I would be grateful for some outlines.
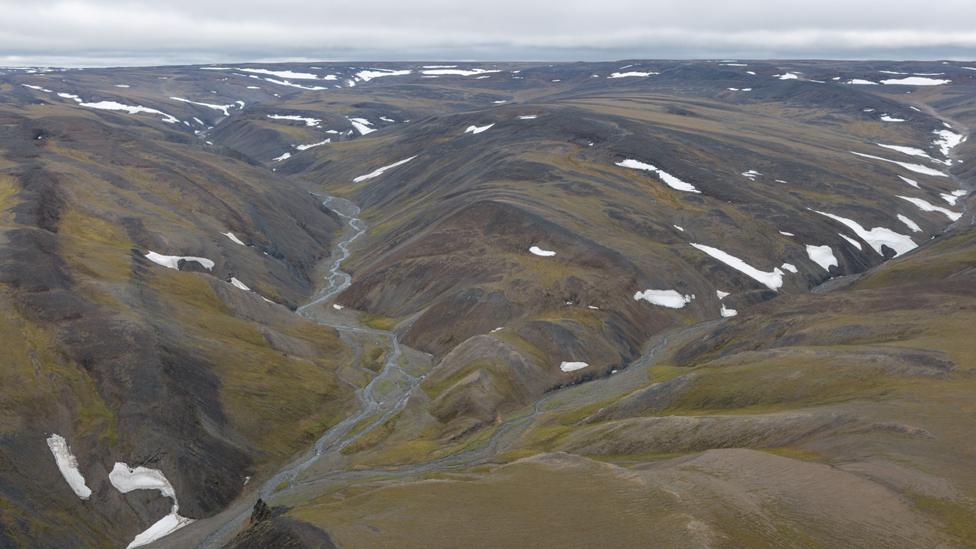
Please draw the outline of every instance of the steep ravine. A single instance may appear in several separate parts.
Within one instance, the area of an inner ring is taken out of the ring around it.
[[[401,366],[403,352],[396,332],[362,326],[352,315],[323,314],[316,311],[328,306],[330,301],[351,284],[351,276],[341,270],[342,263],[350,256],[349,246],[366,231],[365,223],[357,217],[359,209],[355,204],[340,198],[325,195],[323,205],[331,209],[346,222],[346,231],[336,244],[326,271],[326,285],[310,302],[298,308],[297,313],[317,323],[334,328],[343,335],[362,336],[385,340],[388,347],[383,368],[356,394],[360,404],[359,410],[327,430],[305,454],[287,465],[266,480],[262,485],[216,516],[200,520],[185,532],[160,540],[156,547],[184,547],[191,545],[202,548],[220,547],[234,537],[247,521],[257,500],[285,494],[293,488],[296,477],[315,462],[326,456],[335,454],[386,421],[403,407],[409,395],[422,379],[405,371]],[[368,420],[365,426],[353,431],[358,424]]]

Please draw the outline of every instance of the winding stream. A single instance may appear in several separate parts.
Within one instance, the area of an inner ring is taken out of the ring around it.
[[[325,196],[322,204],[337,214],[347,224],[344,234],[337,243],[326,276],[326,285],[313,300],[297,309],[298,314],[317,323],[334,328],[341,333],[366,335],[386,339],[389,349],[382,369],[367,385],[355,392],[361,408],[325,432],[304,455],[287,465],[263,483],[260,488],[233,506],[229,516],[222,514],[213,518],[219,521],[220,526],[195,547],[202,548],[220,547],[236,535],[250,516],[254,503],[260,498],[265,500],[288,492],[296,486],[295,480],[302,472],[324,456],[337,453],[388,420],[405,405],[412,391],[423,378],[406,373],[400,366],[402,350],[395,332],[366,327],[349,318],[324,318],[313,313],[315,307],[325,304],[350,286],[352,276],[341,270],[342,263],[350,256],[350,244],[365,233],[366,225],[358,216],[360,209],[350,201],[332,196]],[[395,388],[384,396],[377,393],[381,385]],[[357,425],[371,417],[375,418],[356,432],[352,432]]]

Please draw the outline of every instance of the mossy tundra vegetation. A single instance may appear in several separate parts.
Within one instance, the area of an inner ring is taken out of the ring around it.
[[[152,541],[155,547],[539,547],[648,546],[675,547],[963,547],[976,545],[976,380],[976,232],[969,194],[976,176],[976,145],[966,138],[976,123],[976,69],[962,62],[627,62],[563,64],[461,64],[447,69],[407,63],[258,65],[67,70],[0,70],[0,458],[0,547],[124,547],[167,515],[178,498],[182,527]],[[152,488],[122,493],[109,475],[118,462],[162,472],[176,495]],[[91,495],[75,493],[48,440],[63,436]],[[888,78],[881,71],[929,75],[913,80],[930,85],[851,84]],[[353,253],[340,267],[352,277],[347,288],[331,269],[344,246]],[[323,207],[325,194],[358,204],[359,212]],[[356,218],[367,231],[353,239]]]

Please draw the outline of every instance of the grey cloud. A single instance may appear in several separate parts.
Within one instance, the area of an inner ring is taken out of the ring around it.
[[[496,0],[490,2],[363,0],[352,2],[221,0],[172,0],[167,2],[88,0],[14,2],[2,0],[0,6],[0,64],[148,64],[286,59],[335,60],[469,59],[474,60],[595,60],[631,57],[662,58],[722,57],[945,58],[976,58],[976,3],[969,0],[831,0],[792,2],[766,0],[643,0],[564,1]]]

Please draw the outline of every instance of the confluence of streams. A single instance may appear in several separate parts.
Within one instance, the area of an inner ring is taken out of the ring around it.
[[[311,314],[311,309],[332,299],[351,285],[351,275],[340,270],[342,264],[350,255],[349,245],[365,233],[366,225],[358,216],[360,209],[350,201],[327,195],[322,203],[346,222],[348,229],[336,245],[326,279],[327,284],[315,299],[295,310],[303,317],[345,333],[372,335],[388,339],[390,349],[382,369],[368,384],[356,393],[361,408],[326,431],[304,455],[286,466],[264,482],[258,490],[235,507],[238,512],[196,546],[200,548],[219,547],[235,534],[248,518],[257,499],[268,499],[274,495],[288,492],[293,486],[298,475],[326,454],[339,452],[386,421],[404,406],[411,392],[421,379],[402,370],[398,364],[402,349],[395,333],[354,324],[348,319],[322,319]],[[402,381],[393,385],[398,389],[380,401],[375,395],[375,387],[385,380]],[[366,426],[350,436],[351,429],[361,421],[373,416],[377,417]]]
[[[351,275],[340,270],[342,263],[350,256],[349,245],[365,233],[366,225],[358,216],[360,209],[350,201],[326,195],[322,203],[345,221],[349,229],[337,244],[327,276],[327,284],[315,299],[295,311],[306,318],[344,333],[371,335],[388,339],[390,349],[383,368],[365,387],[356,392],[361,408],[325,432],[308,452],[270,478],[254,493],[234,505],[227,512],[229,517],[212,517],[221,525],[196,546],[200,548],[220,547],[242,527],[258,497],[263,499],[323,483],[366,477],[399,477],[486,462],[497,453],[505,438],[516,437],[527,428],[536,417],[561,398],[571,399],[581,392],[599,392],[602,387],[611,388],[615,386],[618,394],[626,385],[635,390],[643,381],[644,370],[657,360],[659,352],[672,341],[698,337],[724,319],[718,319],[661,333],[649,340],[643,353],[618,375],[556,390],[540,398],[523,413],[517,414],[496,425],[496,430],[484,445],[440,458],[399,467],[353,471],[339,470],[319,474],[300,481],[297,477],[323,456],[336,453],[385,422],[404,406],[412,391],[423,380],[422,376],[412,376],[400,368],[399,361],[402,351],[395,332],[365,327],[350,319],[324,319],[311,314],[311,309],[332,299],[351,285]],[[386,380],[395,381],[396,390],[381,401],[374,394],[376,385]],[[365,427],[350,435],[350,431],[360,422],[372,416],[377,417]],[[969,130],[952,120],[954,127],[963,131],[968,137]],[[952,175],[962,188],[967,188],[957,177]]]

